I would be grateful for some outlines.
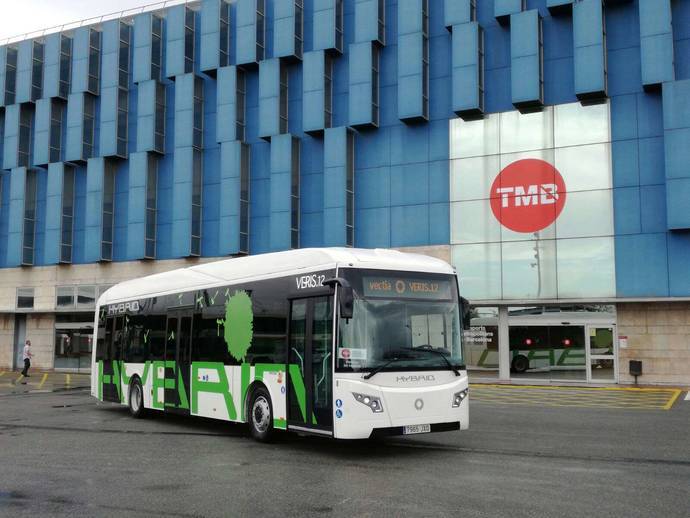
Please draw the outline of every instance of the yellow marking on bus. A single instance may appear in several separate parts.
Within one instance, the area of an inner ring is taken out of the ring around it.
[[[681,394],[683,392],[679,389],[677,389],[674,394],[668,402],[664,407],[664,410],[668,410],[670,409]]]
[[[71,378],[70,374],[66,374],[66,383],[67,387],[69,387],[71,383]]]
[[[41,381],[38,386],[39,389],[43,386],[48,377],[48,373],[44,373]]]

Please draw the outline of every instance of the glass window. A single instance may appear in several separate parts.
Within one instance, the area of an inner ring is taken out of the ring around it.
[[[579,103],[556,105],[554,117],[555,139],[555,147],[573,146],[606,142],[610,142],[609,111],[609,103],[596,104],[584,106]]]
[[[194,79],[194,118],[193,122],[194,126],[193,131],[194,146],[200,150],[203,146],[203,114],[204,84],[203,79],[196,77]]]
[[[258,62],[263,60],[265,55],[265,0],[256,0],[256,61]]]
[[[245,106],[246,84],[245,72],[236,68],[236,85],[237,89],[236,94],[236,138],[241,141],[245,141]]]
[[[73,229],[74,203],[75,189],[74,191],[75,179],[74,167],[69,166],[64,166],[63,182],[62,205],[61,228],[60,263],[70,263],[72,259]]]
[[[595,190],[597,191],[568,192],[565,207],[556,221],[556,234],[559,239],[563,238],[609,236],[614,234],[612,190]]]
[[[461,158],[466,158],[478,156],[493,155],[499,153],[499,114],[491,114],[483,119],[470,121],[465,121],[459,118],[451,120],[450,125],[451,136],[450,155],[450,159]]]
[[[554,163],[556,168],[562,175],[567,173],[567,192],[602,189],[608,189],[612,188],[611,169],[611,143],[606,143],[560,148],[555,149]]]
[[[107,162],[105,167],[104,176],[103,196],[102,219],[101,259],[108,261],[112,260],[112,249],[114,226],[114,217],[115,185],[115,164]]]
[[[292,145],[291,184],[291,248],[299,248],[300,211],[300,145],[299,140],[293,139]]]
[[[470,312],[469,329],[463,331],[464,356],[468,369],[473,372],[475,376],[484,377],[489,376],[493,378],[498,370],[498,307],[471,307]],[[462,284],[460,294],[465,296]]]
[[[280,97],[279,101],[280,107],[280,133],[286,133],[288,130],[288,68],[282,61],[280,64]]]
[[[464,297],[471,300],[496,300],[501,299],[501,244],[497,243],[483,244],[457,245],[452,247],[452,261],[457,268],[462,292]]]
[[[486,200],[475,200],[473,201],[467,201],[451,203],[451,243],[455,244],[497,242],[501,241],[501,227],[498,221],[494,216],[492,212],[490,203]]]
[[[502,243],[502,297],[509,299],[524,299],[557,298],[556,261],[556,240],[527,241]]]
[[[95,286],[77,286],[77,308],[95,308],[96,290]]]
[[[531,113],[521,113],[517,111],[504,112],[499,115],[500,133],[500,153],[512,153],[533,150],[552,148],[554,143],[553,124],[553,108],[545,107],[542,111]]]
[[[34,288],[17,288],[17,296],[16,305],[17,309],[32,309],[34,306]]]
[[[32,265],[34,261],[35,226],[36,216],[36,172],[29,170],[26,172],[25,195],[23,230],[23,251],[22,264],[27,265]]]
[[[615,278],[614,243],[613,237],[602,237],[600,238],[570,239],[561,239],[557,240],[558,296],[561,298],[614,297],[616,293]]]
[[[450,165],[451,171],[450,177],[451,181],[450,201],[455,201],[478,200],[482,199],[487,200],[491,197],[490,190],[493,181],[500,171],[500,160],[499,155],[489,155],[489,156],[469,158],[451,161]]]
[[[74,292],[75,290],[73,286],[57,286],[56,304],[57,308],[65,309],[68,308],[73,308],[75,305],[75,299]]]

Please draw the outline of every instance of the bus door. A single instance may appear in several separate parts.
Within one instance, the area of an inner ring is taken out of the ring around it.
[[[167,321],[164,378],[164,406],[166,411],[189,414],[189,386],[192,328],[192,309],[185,310],[172,310],[168,311]]]
[[[289,429],[308,431],[331,435],[333,423],[332,412],[332,386],[333,316],[332,295],[292,300],[288,349],[288,419]]]
[[[124,368],[124,364],[119,362],[123,359],[124,331],[124,324],[125,316],[109,317],[106,322],[103,362],[103,383],[102,392],[104,401],[117,402],[121,402],[120,394],[121,388],[121,377],[120,368]]]

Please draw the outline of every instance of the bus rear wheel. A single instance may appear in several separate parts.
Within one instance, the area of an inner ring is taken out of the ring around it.
[[[266,442],[270,441],[273,435],[273,416],[271,399],[266,389],[262,387],[257,387],[254,391],[250,400],[248,420],[252,436],[257,440],[261,442]]]
[[[143,396],[143,389],[140,381],[138,377],[136,377],[131,380],[129,391],[128,406],[131,415],[136,418],[140,418],[144,416],[145,410]]]
[[[528,370],[529,366],[529,362],[528,358],[522,355],[519,355],[514,358],[512,362],[512,368],[514,372],[519,373],[523,373]]]

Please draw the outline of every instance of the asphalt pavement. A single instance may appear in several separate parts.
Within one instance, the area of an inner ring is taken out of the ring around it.
[[[0,516],[331,516],[566,517],[687,517],[690,513],[690,403],[677,396],[671,408],[552,406],[529,404],[508,404],[487,398],[471,401],[471,429],[466,432],[450,432],[372,442],[343,442],[285,434],[268,446],[251,441],[242,426],[208,420],[159,415],[140,420],[132,419],[124,407],[96,402],[84,389],[55,392],[10,393],[0,397]]]

